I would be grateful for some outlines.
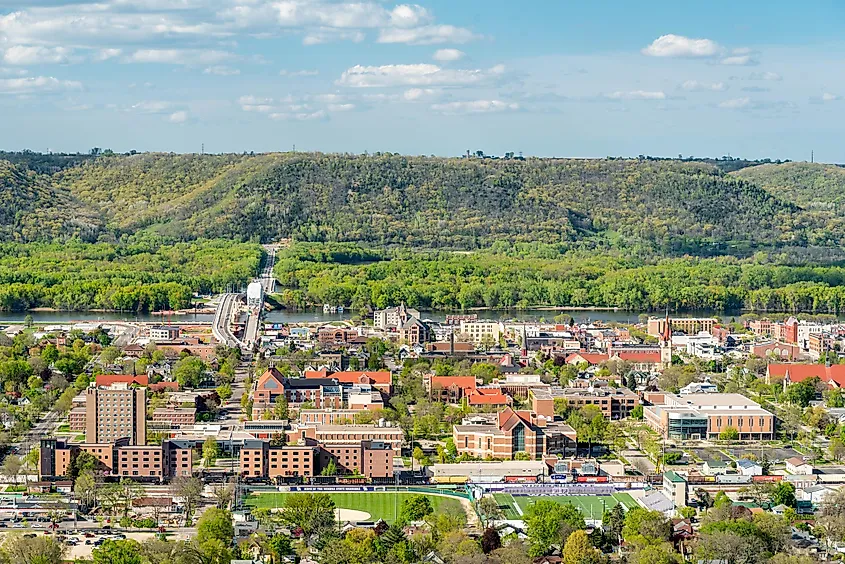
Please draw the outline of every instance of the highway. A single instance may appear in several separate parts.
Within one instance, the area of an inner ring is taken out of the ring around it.
[[[240,306],[240,294],[229,293],[221,296],[219,304],[215,313],[215,317],[212,326],[212,331],[215,338],[222,343],[230,347],[239,347],[243,348],[245,344],[235,337],[232,333],[230,327],[233,312],[237,310]]]

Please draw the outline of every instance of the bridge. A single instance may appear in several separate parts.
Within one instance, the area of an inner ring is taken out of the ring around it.
[[[230,327],[234,312],[239,311],[243,294],[231,293],[221,295],[212,325],[212,333],[217,340],[229,347],[234,347],[245,348],[245,343],[236,337],[232,332]]]

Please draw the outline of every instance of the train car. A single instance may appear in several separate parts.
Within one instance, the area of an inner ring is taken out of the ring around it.
[[[762,483],[769,482],[778,482],[783,480],[783,475],[760,475],[758,476],[752,476],[751,481],[757,483],[764,482]]]
[[[465,476],[442,476],[438,477],[436,476],[431,478],[431,483],[438,484],[466,484],[469,480],[469,478]]]
[[[538,483],[538,477],[536,476],[504,476],[504,483]]]
[[[579,476],[576,478],[576,482],[581,483],[606,483],[610,480],[608,476]]]

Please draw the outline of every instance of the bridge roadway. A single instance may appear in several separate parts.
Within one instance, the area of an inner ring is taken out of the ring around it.
[[[223,294],[218,305],[212,325],[212,331],[215,338],[219,341],[227,346],[244,348],[245,344],[232,333],[230,327],[233,311],[237,310],[240,306],[240,302],[241,294],[228,293],[230,294]]]

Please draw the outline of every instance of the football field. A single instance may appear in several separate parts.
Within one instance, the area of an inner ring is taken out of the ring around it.
[[[503,513],[506,519],[520,519],[523,514],[527,512],[530,506],[537,500],[541,499],[554,501],[563,504],[571,504],[580,510],[585,519],[600,520],[605,509],[610,509],[620,502],[627,510],[638,506],[635,500],[627,493],[615,493],[610,495],[556,496],[514,496],[508,493],[495,493],[494,497]]]

